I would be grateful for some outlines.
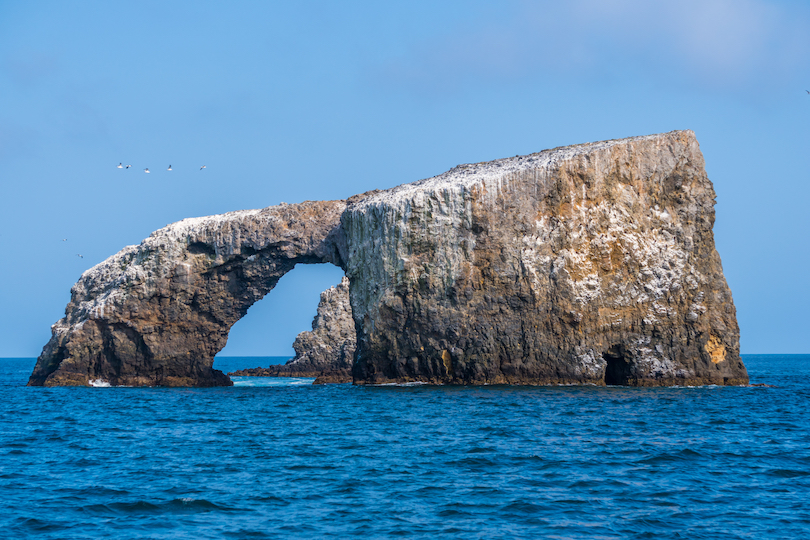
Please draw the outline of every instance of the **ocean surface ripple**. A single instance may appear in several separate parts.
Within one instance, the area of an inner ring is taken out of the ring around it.
[[[227,539],[378,538],[750,539],[810,537],[810,355],[744,355],[752,381],[776,387],[625,388],[621,387],[477,387],[310,385],[311,380],[235,378],[235,387],[208,389],[80,388],[25,388],[35,359],[0,359],[0,536],[10,538]],[[219,369],[255,367],[257,359],[217,359]]]

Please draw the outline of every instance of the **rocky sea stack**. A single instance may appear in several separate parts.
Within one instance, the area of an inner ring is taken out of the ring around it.
[[[678,132],[571,146],[484,163],[463,165],[437,177],[340,201],[302,203],[186,220],[170,225],[87,271],[74,287],[65,318],[57,322],[29,381],[31,385],[108,384],[213,386],[231,383],[225,375],[212,369],[213,357],[224,345],[231,325],[298,263],[333,263],[345,269],[357,346],[351,366],[354,383],[423,382],[443,384],[621,384],[643,386],[748,383],[748,377],[739,355],[739,332],[733,303],[713,240],[715,191],[705,173],[703,157],[692,131]],[[328,360],[345,364],[345,349]]]

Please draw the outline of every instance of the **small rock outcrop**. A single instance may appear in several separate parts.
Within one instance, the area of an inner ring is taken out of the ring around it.
[[[105,384],[139,386],[216,386],[233,384],[225,374],[212,368],[214,355],[225,346],[230,327],[246,313],[248,308],[273,288],[281,277],[299,263],[330,263],[341,265],[335,242],[346,201],[300,203],[183,220],[156,231],[139,245],[128,247],[83,274],[72,290],[65,317],[52,326],[52,336],[38,360],[28,385],[56,386]]]
[[[316,315],[312,324],[312,330],[300,333],[292,346],[297,355],[287,363],[282,365],[240,370],[228,374],[234,376],[316,377],[316,383],[352,382],[351,369],[356,346],[356,334],[349,301],[349,280],[344,276],[341,283],[321,293]]]
[[[298,263],[334,263],[347,273],[352,322],[340,322],[350,311],[326,302],[311,332],[299,336],[294,370],[315,374],[325,364],[339,369],[319,371],[319,381],[345,380],[344,366],[351,355],[342,338],[354,329],[357,340],[351,376],[356,384],[418,381],[441,384],[613,384],[645,386],[748,383],[748,375],[740,357],[736,312],[713,239],[715,192],[707,176],[698,143],[692,131],[677,132],[571,146],[484,163],[462,165],[440,176],[340,201],[303,203],[180,221],[154,233],[138,246],[131,246],[85,273],[74,287],[65,318],[57,322],[30,379],[30,385],[112,384],[205,386],[230,384],[228,377],[212,368],[213,356],[224,346],[231,325]]]

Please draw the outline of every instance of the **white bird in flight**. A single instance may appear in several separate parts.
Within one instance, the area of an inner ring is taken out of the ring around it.
[[[123,168],[123,164],[122,163],[118,163],[120,164],[116,167],[119,168]]]
[[[133,167],[130,165],[126,165],[125,169],[126,168],[127,169]]]
[[[150,173],[149,169],[147,168],[145,168],[144,171],[146,173]]]
[[[79,254],[76,255],[80,258],[83,258],[83,255]]]
[[[205,167],[206,169],[206,165],[204,165],[200,167],[200,170],[204,169]]]
[[[168,171],[172,171],[172,168],[171,163],[168,167],[167,171],[168,169]]]

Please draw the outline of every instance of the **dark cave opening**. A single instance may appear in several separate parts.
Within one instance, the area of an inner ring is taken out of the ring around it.
[[[614,385],[627,386],[632,376],[631,365],[629,361],[625,356],[621,347],[612,347],[602,355],[607,364],[604,379],[606,385]]]

